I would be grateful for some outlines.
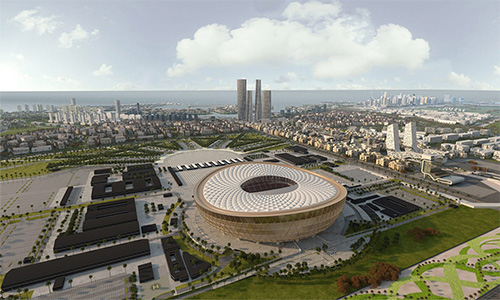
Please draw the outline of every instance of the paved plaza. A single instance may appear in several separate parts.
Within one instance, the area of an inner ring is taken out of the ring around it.
[[[2,273],[6,272],[6,271],[19,266],[17,261],[23,261],[24,258],[30,255],[31,248],[33,247],[46,221],[46,218],[43,218],[29,221],[24,219],[17,223],[9,224],[5,229],[0,236],[1,251],[2,256],[0,262]]]

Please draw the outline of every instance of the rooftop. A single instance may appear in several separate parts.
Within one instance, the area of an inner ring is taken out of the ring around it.
[[[265,212],[282,211],[310,206],[324,202],[338,194],[338,188],[328,179],[309,171],[283,165],[267,163],[241,163],[225,167],[210,174],[202,187],[205,200],[214,207],[229,211],[242,212]]]

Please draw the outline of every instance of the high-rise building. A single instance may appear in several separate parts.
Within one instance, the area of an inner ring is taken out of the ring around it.
[[[396,152],[400,152],[399,133],[398,125],[399,124],[396,123],[392,124],[387,127],[386,142],[386,148],[387,150],[391,150]]]
[[[246,98],[247,92],[246,83],[246,79],[238,79],[237,82],[237,103],[238,109],[237,107],[238,115],[238,120],[243,121],[245,121],[246,117]]]
[[[251,90],[249,90],[248,92],[247,90],[246,107],[246,121],[248,122],[252,122],[253,120],[253,114],[252,99],[253,99]]]
[[[259,122],[262,118],[262,106],[261,85],[261,81],[260,79],[256,79],[255,94],[255,115],[254,119]]]
[[[263,90],[262,93],[262,119],[270,119],[271,117],[271,91],[269,90]]]
[[[416,127],[416,123],[413,121],[405,125],[403,143],[406,151],[407,150],[419,151],[419,149],[417,146]]]
[[[22,107],[23,106],[19,105],[17,107],[18,112],[22,112]]]
[[[71,98],[71,105],[74,105],[72,106],[76,105],[76,98]]]
[[[115,100],[115,105],[116,119],[119,120],[120,118],[121,111],[121,107],[120,100],[116,99],[118,100]]]
[[[140,114],[141,112],[140,108],[140,104],[138,103],[136,103],[136,108],[137,114]]]
[[[28,104],[25,104],[25,111],[28,112],[30,111],[29,106]]]

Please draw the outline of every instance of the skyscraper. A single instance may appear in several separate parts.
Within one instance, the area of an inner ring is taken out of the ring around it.
[[[248,92],[247,90],[246,108],[246,120],[247,122],[251,122],[253,121],[253,117],[252,96],[252,92],[250,89]]]
[[[405,125],[403,143],[406,151],[407,150],[419,151],[419,149],[417,146],[416,127],[416,123],[413,121]]]
[[[263,91],[262,92],[262,119],[270,119],[271,117],[271,91],[269,90],[265,90]]]
[[[262,118],[262,106],[261,85],[261,81],[260,79],[256,79],[255,94],[255,115],[254,119],[259,122]]]
[[[116,118],[118,120],[120,119],[121,109],[121,107],[120,100],[116,99],[118,100],[115,100],[115,104]]]
[[[136,103],[136,108],[137,114],[141,114],[140,105],[139,103]]]
[[[399,133],[398,125],[399,124],[396,123],[392,124],[387,127],[386,142],[386,146],[387,150],[391,150],[396,152],[400,152]]]
[[[72,106],[76,105],[76,98],[71,98],[71,105],[74,105]]]
[[[237,82],[237,103],[238,109],[237,107],[238,115],[238,120],[243,121],[245,121],[246,117],[246,96],[247,92],[246,83],[246,79],[238,79]]]

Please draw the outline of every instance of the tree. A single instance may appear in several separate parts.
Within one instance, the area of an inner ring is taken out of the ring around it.
[[[124,269],[126,274],[126,270],[127,264],[124,263],[122,266]]]
[[[107,267],[108,273],[109,271],[109,276],[111,276],[111,271],[112,267],[110,265]]]
[[[69,279],[68,282],[69,283],[71,288],[72,288],[72,285],[73,279]]]
[[[92,283],[92,281],[93,275],[89,275],[89,278]]]
[[[49,295],[51,293],[50,288],[51,283],[52,282],[48,281],[47,280],[46,285],[49,291]]]

